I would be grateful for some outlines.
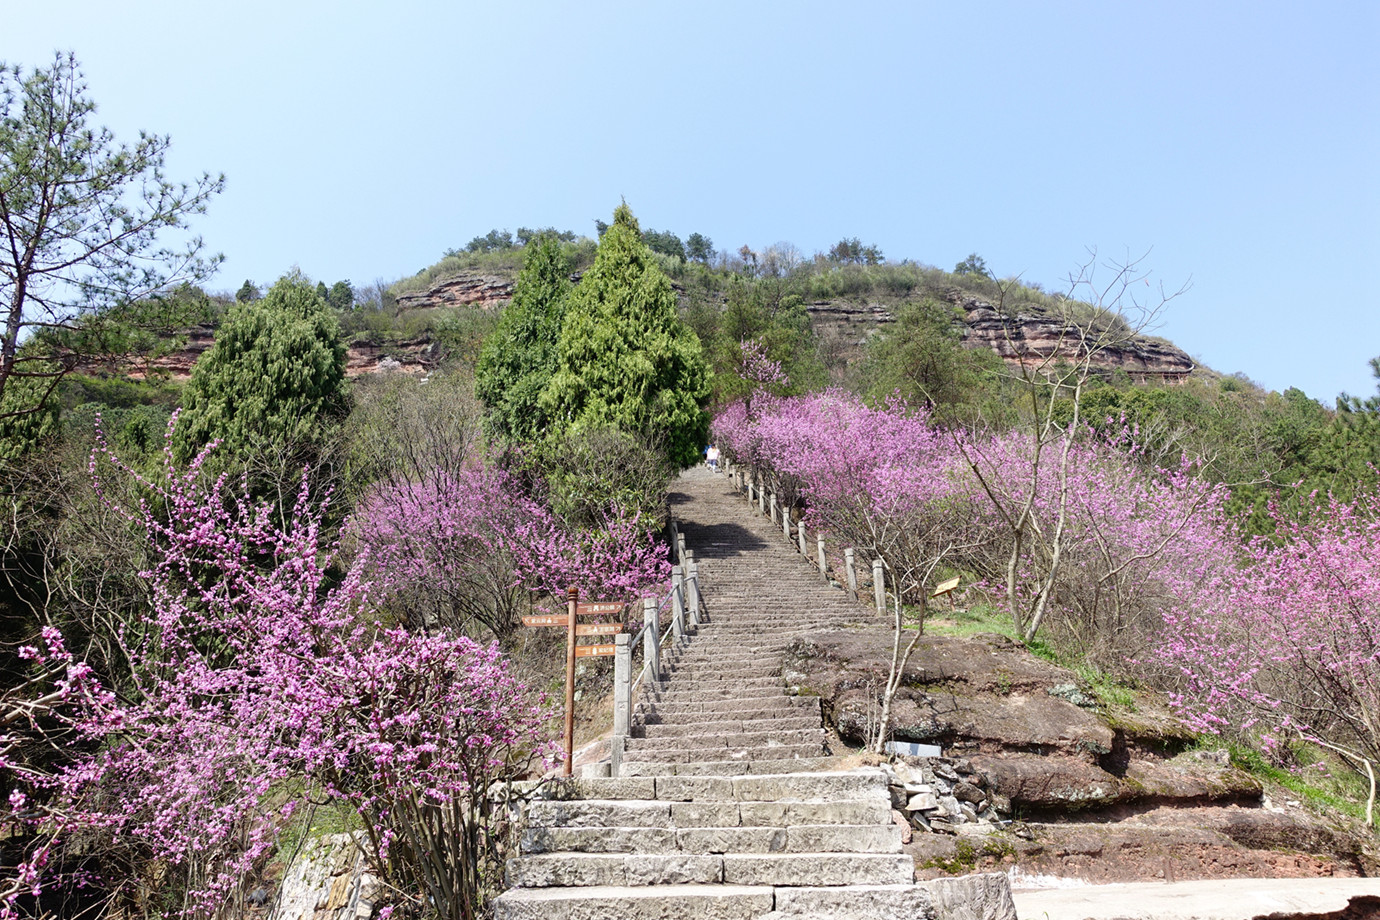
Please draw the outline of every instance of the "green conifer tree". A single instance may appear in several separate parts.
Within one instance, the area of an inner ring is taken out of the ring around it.
[[[177,432],[179,454],[185,459],[213,439],[221,438],[229,451],[301,446],[317,441],[323,428],[338,419],[346,409],[345,352],[336,318],[308,280],[295,271],[281,278],[262,300],[235,304],[216,334],[214,346],[198,360],[187,388]]]
[[[476,394],[487,406],[486,425],[491,435],[507,441],[537,441],[547,429],[548,418],[539,401],[556,367],[556,350],[572,286],[569,280],[570,267],[556,237],[544,234],[531,243],[512,298],[502,315],[497,329],[485,342],[476,369]]]
[[[669,281],[642,240],[638,223],[625,203],[615,211],[613,225],[603,234],[593,263],[572,296],[557,348],[557,368],[540,401],[550,415],[555,432],[613,426],[641,435],[662,446],[671,462],[683,467],[696,463],[708,433],[709,371],[697,336],[679,319],[677,299]]]

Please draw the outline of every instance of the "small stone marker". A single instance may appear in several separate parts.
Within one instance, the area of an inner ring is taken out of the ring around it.
[[[919,743],[890,741],[885,744],[887,753],[921,757],[936,758],[943,756],[940,746]]]

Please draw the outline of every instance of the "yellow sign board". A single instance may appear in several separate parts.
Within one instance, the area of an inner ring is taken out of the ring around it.
[[[960,582],[960,577],[954,577],[939,584],[933,591],[932,596],[937,597],[952,591],[957,588]]]

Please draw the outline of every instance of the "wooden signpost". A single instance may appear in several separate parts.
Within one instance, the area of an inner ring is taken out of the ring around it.
[[[615,654],[616,645],[609,644],[577,645],[576,638],[582,636],[605,636],[614,635],[622,631],[622,623],[581,624],[576,621],[582,616],[604,616],[622,613],[625,605],[617,602],[596,602],[578,603],[578,589],[572,587],[567,590],[567,615],[541,615],[523,616],[522,621],[524,626],[565,626],[567,630],[567,655],[564,736],[565,756],[563,776],[571,776],[573,769],[573,719],[575,663],[577,658],[611,656]]]
[[[957,588],[960,582],[960,577],[954,577],[937,585],[931,596],[936,597],[946,594]]]

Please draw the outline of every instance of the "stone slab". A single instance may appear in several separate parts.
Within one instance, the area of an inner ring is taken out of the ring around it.
[[[742,802],[739,807],[740,821],[745,826],[786,826],[798,824],[821,825],[889,825],[891,821],[891,809],[889,800],[876,799],[872,801],[780,802]]]
[[[562,852],[587,853],[625,853],[661,854],[677,852],[676,832],[672,829],[658,828],[557,827],[553,828],[528,828],[522,836],[521,849],[524,854],[536,854]]]
[[[529,827],[668,827],[671,823],[671,807],[667,802],[633,800],[581,800],[577,801],[534,801],[529,805],[527,821]]]
[[[790,886],[836,886],[904,884],[913,881],[914,863],[910,856],[903,854],[749,854],[735,852],[724,854],[724,879],[727,884]]]
[[[685,828],[676,831],[676,843],[681,851],[694,854],[760,854],[785,852],[787,844],[787,829],[783,827],[729,827],[725,828]]]
[[[924,888],[906,884],[879,886],[825,887],[779,887],[775,889],[775,911],[782,917],[848,918],[854,920],[936,920],[940,916],[933,912],[929,892]]]
[[[770,887],[721,885],[667,885],[669,886],[513,889],[500,896],[494,903],[494,920],[752,920],[773,910],[774,894]]]

